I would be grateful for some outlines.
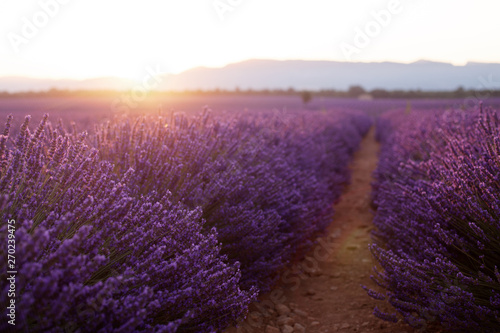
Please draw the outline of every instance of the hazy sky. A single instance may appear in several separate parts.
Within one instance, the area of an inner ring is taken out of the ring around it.
[[[179,72],[196,66],[222,66],[228,63],[254,58],[285,59],[308,59],[349,61],[386,61],[411,62],[421,59],[449,62],[460,65],[469,61],[484,62],[500,62],[500,0],[459,1],[455,0],[357,0],[353,1],[325,0],[137,0],[46,0],[30,1],[0,0],[0,76],[20,76],[81,79],[102,76],[115,76],[131,78],[143,76],[146,68],[159,68],[162,73]]]

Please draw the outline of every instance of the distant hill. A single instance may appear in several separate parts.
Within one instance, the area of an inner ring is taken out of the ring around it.
[[[453,90],[460,86],[469,89],[500,89],[500,63],[469,63],[464,66],[456,66],[446,63],[423,61],[407,64],[390,62],[368,63],[354,63],[327,61],[289,60],[285,61],[271,60],[249,60],[217,68],[209,68],[201,67],[188,70],[179,74],[164,75],[161,79],[161,83],[158,87],[159,90],[228,89],[286,89],[290,87],[297,89],[335,89],[344,90],[353,85],[360,85],[369,90],[378,88],[387,89]],[[115,78],[98,78],[87,80],[55,80],[9,77],[0,78],[0,91],[46,90],[52,88],[76,90],[81,89],[113,89],[122,90],[134,87],[134,81]]]

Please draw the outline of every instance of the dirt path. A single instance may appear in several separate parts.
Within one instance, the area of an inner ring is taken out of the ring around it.
[[[340,202],[335,207],[336,211],[334,220],[328,229],[326,235],[304,260],[286,271],[279,283],[272,292],[259,298],[259,302],[251,306],[250,312],[246,320],[240,324],[238,329],[230,328],[226,333],[243,332],[289,333],[298,332],[372,332],[387,333],[414,332],[411,328],[403,324],[389,324],[373,316],[372,312],[375,305],[380,307],[380,303],[368,297],[360,285],[374,286],[370,279],[373,263],[368,247],[370,240],[369,232],[372,227],[373,215],[370,206],[371,175],[377,164],[379,146],[374,137],[373,127],[363,141],[351,164],[352,176],[351,183],[345,190]]]

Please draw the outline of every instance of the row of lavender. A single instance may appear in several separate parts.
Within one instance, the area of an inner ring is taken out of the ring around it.
[[[381,158],[375,174],[374,193],[374,202],[377,208],[375,219],[374,245],[370,248],[383,270],[377,270],[373,278],[385,293],[368,290],[372,297],[389,302],[396,313],[383,313],[376,307],[375,314],[388,321],[397,321],[401,318],[415,328],[425,328],[437,324],[456,331],[479,332],[498,332],[500,328],[500,121],[499,111],[479,108],[475,110],[391,112],[380,117],[377,125],[378,137],[382,144]]]
[[[324,229],[333,214],[332,202],[339,197],[342,185],[349,179],[347,163],[372,121],[363,114],[326,113],[272,113],[246,114],[225,118],[211,116],[208,111],[197,117],[173,114],[167,118],[149,116],[134,120],[124,119],[103,125],[97,125],[90,135],[72,130],[66,131],[62,125],[52,126],[46,116],[37,128],[30,129],[28,116],[14,139],[10,137],[12,116],[0,138],[0,209],[2,221],[16,220],[16,327],[19,331],[68,332],[136,332],[214,331],[226,327],[245,315],[249,304],[259,292],[268,290],[286,264],[308,249],[316,235]],[[1,304],[8,304],[7,263],[3,258],[0,262]],[[7,223],[1,223],[0,239],[8,239]],[[0,257],[7,258],[7,247],[1,246]],[[0,330],[13,329],[2,319]]]

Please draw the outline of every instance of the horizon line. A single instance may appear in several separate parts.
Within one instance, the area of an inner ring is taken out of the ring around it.
[[[255,61],[296,62],[325,62],[349,64],[379,64],[386,63],[406,65],[421,63],[427,63],[446,64],[455,67],[464,67],[473,64],[500,64],[500,62],[485,62],[469,60],[461,64],[456,64],[444,61],[423,59],[407,62],[396,61],[392,60],[374,61],[346,61],[326,59],[294,59],[260,58],[251,58],[243,60],[232,62],[219,66],[196,66],[174,73],[172,72],[160,74],[163,76],[172,75],[179,75],[197,69],[222,69],[232,65]],[[99,79],[115,79],[127,81],[134,81],[134,79],[129,77],[124,77],[113,75],[94,76],[85,78],[65,77],[30,76],[16,75],[0,75],[0,79],[18,79],[41,80],[61,81],[66,80],[81,82]]]

